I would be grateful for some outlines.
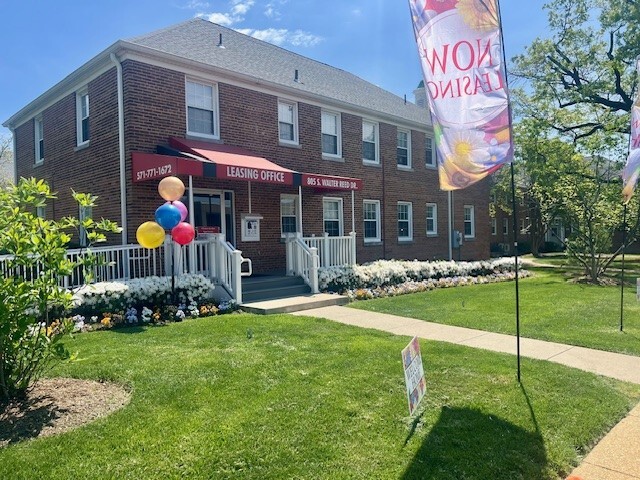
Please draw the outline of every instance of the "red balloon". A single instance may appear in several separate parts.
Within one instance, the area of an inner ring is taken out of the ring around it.
[[[192,225],[186,222],[181,222],[171,230],[172,239],[177,243],[181,245],[185,245],[189,243],[194,239],[195,235],[195,231]]]

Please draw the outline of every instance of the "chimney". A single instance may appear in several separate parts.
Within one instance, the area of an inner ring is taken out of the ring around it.
[[[418,86],[413,92],[416,105],[421,108],[427,108],[427,98],[425,86],[423,80],[421,80]]]

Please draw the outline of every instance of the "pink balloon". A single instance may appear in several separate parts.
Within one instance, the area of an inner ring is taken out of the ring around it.
[[[181,222],[171,230],[172,239],[177,243],[181,245],[185,245],[189,243],[194,239],[195,235],[195,231],[192,225],[185,222]]]
[[[171,202],[165,202],[171,204],[176,207],[177,207],[180,212],[181,216],[181,221],[185,221],[185,218],[186,220],[188,214],[188,210],[184,203],[178,200]]]

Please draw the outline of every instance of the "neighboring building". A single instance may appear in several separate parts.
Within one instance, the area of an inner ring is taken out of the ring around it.
[[[4,150],[0,156],[0,185],[14,182],[15,178],[14,164],[13,157],[13,152],[9,150]]]
[[[346,236],[354,229],[358,264],[377,259],[443,259],[449,257],[448,194],[439,189],[429,112],[349,73],[201,19],[194,19],[156,32],[113,44],[3,123],[15,134],[17,175],[45,178],[59,196],[47,209],[46,216],[81,215],[71,198],[71,188],[100,196],[92,216],[112,219],[125,227],[122,237],[110,237],[111,243],[134,243],[137,226],[153,218],[154,210],[163,202],[156,191],[160,176],[177,174],[193,187],[185,201],[193,200],[194,225],[225,233],[228,240],[252,260],[254,273],[284,269],[286,234]],[[453,230],[464,232],[461,259],[482,259],[490,256],[489,183],[485,181],[453,194]],[[259,232],[245,230],[259,224]]]

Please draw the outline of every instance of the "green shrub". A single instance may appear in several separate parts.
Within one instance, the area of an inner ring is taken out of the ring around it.
[[[91,244],[104,241],[106,232],[118,232],[118,228],[113,222],[106,220],[95,222],[89,217],[81,222],[70,216],[56,221],[39,218],[34,214],[38,207],[44,207],[47,201],[56,197],[45,182],[23,178],[15,185],[0,190],[0,250],[9,253],[2,263],[2,276],[0,280],[0,399],[6,400],[23,394],[53,359],[69,358],[69,353],[60,340],[72,329],[72,322],[61,319],[61,315],[71,306],[71,293],[60,287],[61,279],[78,267],[84,268],[85,279],[90,273],[90,268],[97,261],[88,248],[87,254],[75,262],[67,258],[66,249],[72,238],[71,231],[83,228],[87,231],[87,241]],[[92,207],[97,197],[74,192],[73,196],[81,207]]]

